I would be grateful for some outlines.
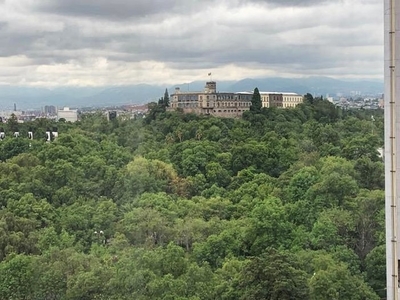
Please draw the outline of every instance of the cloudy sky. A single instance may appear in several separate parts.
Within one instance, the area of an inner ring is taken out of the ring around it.
[[[123,0],[0,0],[0,84],[42,86],[96,86],[144,83],[155,84],[169,84],[199,80],[207,80],[207,74],[211,72],[214,80],[236,80],[248,77],[252,78],[273,76],[292,77],[319,75],[341,78],[382,78],[383,68],[383,0]]]

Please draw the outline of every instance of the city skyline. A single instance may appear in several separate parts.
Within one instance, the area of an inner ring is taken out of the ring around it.
[[[383,3],[378,0],[308,1],[244,0],[219,1],[146,0],[124,1],[87,0],[83,1],[42,0],[38,1],[26,0],[14,1],[0,0],[0,37],[2,44],[0,51],[0,84],[48,87],[65,86],[89,86],[124,85],[141,83],[156,84],[168,84],[206,79],[211,72],[214,80],[237,80],[248,77],[254,78],[272,76],[291,77],[314,76],[328,76],[340,79],[347,78],[383,79]]]

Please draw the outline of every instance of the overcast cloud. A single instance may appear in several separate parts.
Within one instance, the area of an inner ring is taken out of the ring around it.
[[[212,72],[214,80],[233,80],[271,76],[295,77],[319,75],[340,78],[383,78],[383,2],[379,0],[181,0],[0,0],[0,84],[50,86],[74,85],[85,86],[117,85],[142,83],[167,84],[207,79],[207,73]]]

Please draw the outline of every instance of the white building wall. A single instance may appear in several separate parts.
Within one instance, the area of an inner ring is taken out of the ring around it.
[[[64,107],[64,109],[59,109],[57,113],[57,119],[63,118],[68,122],[76,122],[78,118],[77,114],[77,110],[72,110],[67,107]]]

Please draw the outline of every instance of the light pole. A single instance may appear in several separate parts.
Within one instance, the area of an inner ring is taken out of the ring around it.
[[[400,159],[397,158],[399,154],[397,150],[400,146],[400,103],[397,95],[400,95],[400,69],[398,68],[400,56],[400,52],[398,48],[399,33],[400,33],[398,22],[400,17],[396,11],[396,6],[400,6],[400,0],[384,0],[384,53],[385,57],[384,62],[385,94],[385,156],[385,198],[386,240],[387,300],[399,300],[399,280],[398,275],[399,263],[398,242],[397,235],[399,231],[398,218],[399,193],[400,177],[396,175],[400,168]]]

